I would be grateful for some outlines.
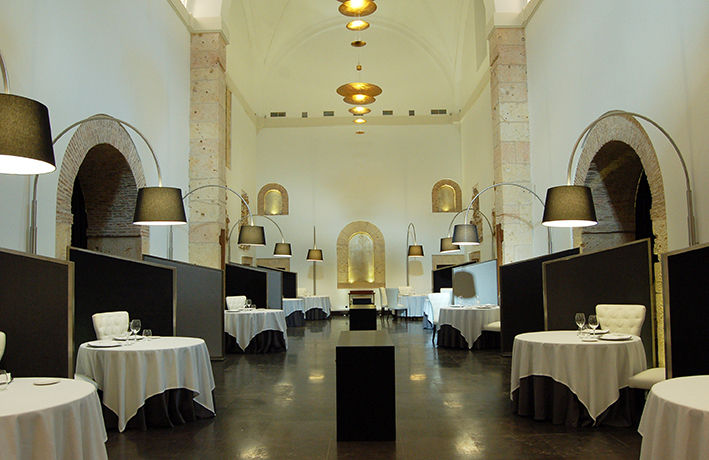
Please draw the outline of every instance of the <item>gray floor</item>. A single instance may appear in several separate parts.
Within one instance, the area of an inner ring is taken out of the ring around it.
[[[510,413],[509,392],[510,359],[501,357],[497,352],[438,349],[431,345],[431,331],[424,331],[420,321],[382,321],[379,325],[389,331],[396,346],[396,383],[397,441],[381,443],[338,443],[336,439],[335,396],[335,344],[340,331],[348,329],[348,318],[336,317],[328,321],[309,321],[305,327],[289,329],[287,353],[255,355],[228,355],[225,361],[213,363],[217,417],[170,429],[145,431],[109,432],[108,451],[110,459],[144,459],[167,458],[204,459],[439,459],[579,459],[638,459],[641,437],[632,429],[602,428],[572,429],[518,417]]]

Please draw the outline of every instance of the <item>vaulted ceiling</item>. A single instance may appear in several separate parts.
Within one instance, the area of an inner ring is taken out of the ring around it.
[[[343,83],[362,81],[378,84],[384,91],[370,107],[373,115],[381,115],[382,110],[393,110],[395,115],[408,115],[414,109],[417,115],[430,115],[430,109],[446,109],[449,114],[455,114],[463,107],[487,69],[486,15],[483,0],[376,0],[377,10],[365,18],[372,26],[363,32],[348,31],[345,26],[349,19],[338,12],[339,2],[335,0],[233,0],[222,7],[222,19],[231,34],[227,51],[227,73],[234,86],[257,117],[268,117],[271,112],[286,112],[288,118],[301,116],[302,112],[308,112],[310,117],[322,117],[324,111],[334,111],[336,116],[351,116],[347,111],[350,107],[334,90]],[[366,47],[354,48],[349,44],[356,39],[367,41]],[[363,69],[360,73],[354,68],[360,62]]]

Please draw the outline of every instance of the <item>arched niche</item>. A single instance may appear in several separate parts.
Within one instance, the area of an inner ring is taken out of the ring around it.
[[[289,212],[289,205],[288,192],[282,185],[275,183],[270,183],[263,186],[260,190],[257,199],[257,204],[258,214],[263,215],[287,215]]]
[[[372,223],[364,221],[356,221],[345,226],[338,236],[337,245],[338,289],[353,289],[385,287],[386,283],[385,268],[386,270],[384,237],[380,230]]]
[[[435,183],[432,189],[432,212],[460,212],[462,205],[461,203],[462,199],[461,188],[455,181],[448,179],[443,179]]]

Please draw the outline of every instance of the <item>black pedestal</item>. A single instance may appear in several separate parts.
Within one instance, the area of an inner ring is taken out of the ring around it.
[[[349,308],[349,330],[353,331],[360,330],[377,330],[377,313],[375,305],[356,305]]]
[[[337,437],[338,441],[392,441],[396,440],[394,346],[386,331],[342,331],[336,349],[336,365]]]

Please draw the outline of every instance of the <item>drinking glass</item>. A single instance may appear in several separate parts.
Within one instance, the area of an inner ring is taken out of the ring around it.
[[[6,389],[8,384],[9,384],[9,376],[5,370],[0,369],[0,391],[1,391]]]
[[[586,321],[585,314],[581,312],[575,314],[575,323],[576,323],[578,327],[578,331],[577,335],[581,335],[584,326]]]
[[[132,319],[130,325],[131,334],[133,335],[135,341],[136,339],[137,341],[137,335],[138,333],[141,329],[141,320],[137,319]]]
[[[588,319],[588,323],[589,327],[591,327],[593,331],[593,338],[595,338],[595,332],[599,325],[596,315],[589,315]]]
[[[150,329],[144,329],[143,332],[143,336],[147,342],[149,340],[152,338],[152,330]]]
[[[246,299],[245,307],[248,308],[252,308],[252,303],[251,299],[246,298],[248,299]]]

